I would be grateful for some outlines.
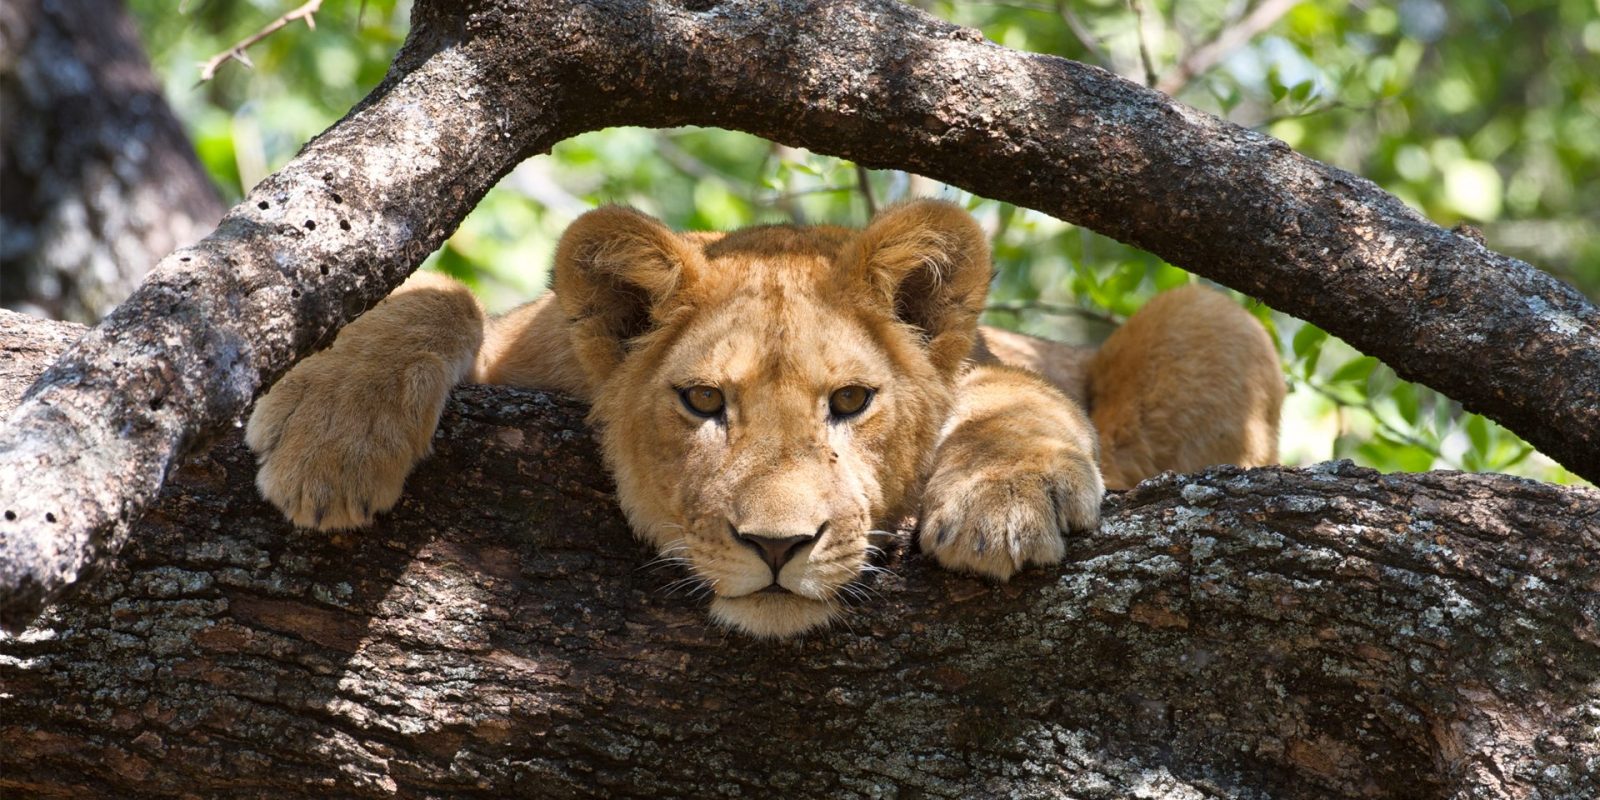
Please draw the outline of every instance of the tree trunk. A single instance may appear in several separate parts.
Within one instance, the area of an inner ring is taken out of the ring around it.
[[[575,402],[506,388],[464,387],[452,398],[434,454],[414,475],[403,503],[371,532],[333,536],[291,530],[253,491],[254,461],[233,434],[183,465],[109,572],[0,647],[0,793],[34,797],[442,797],[571,796],[816,797],[1596,797],[1600,775],[1600,492],[1498,476],[1445,473],[1385,476],[1344,464],[1164,476],[1107,501],[1102,529],[1073,540],[1062,568],[1028,572],[1004,587],[943,572],[924,558],[895,553],[842,625],[799,641],[761,642],[709,628],[697,598],[672,594],[673,569],[656,570],[628,534]],[[7,398],[61,346],[61,331],[0,314],[0,349],[16,364],[0,387]]]
[[[1511,428],[1580,475],[1600,480],[1600,312],[1577,291],[1524,264],[1428,222],[1368,182],[1297,155],[1279,141],[1234,127],[1090,66],[1007,50],[892,0],[823,0],[808,3],[525,0],[458,3],[418,0],[409,37],[383,85],[283,169],[262,182],[203,242],[170,255],[138,292],[44,373],[0,433],[0,497],[12,517],[0,523],[0,625],[16,629],[103,557],[117,552],[173,466],[239,417],[265,385],[400,283],[501,175],[522,159],[578,132],[616,124],[728,126],[875,165],[905,168],[1089,225],[1304,317]]]
[[[176,248],[199,240],[222,217],[223,204],[162,95],[130,18],[119,0],[8,0],[0,10],[0,306],[56,318],[95,321],[127,296],[158,260]]]

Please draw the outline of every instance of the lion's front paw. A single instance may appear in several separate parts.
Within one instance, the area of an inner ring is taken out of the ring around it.
[[[321,353],[301,363],[258,401],[247,426],[246,443],[258,455],[257,489],[297,526],[335,531],[364,526],[398,502],[407,473],[430,449],[432,435],[451,383],[448,367],[434,359],[423,359],[401,368],[356,363],[335,353]]]
[[[931,554],[947,569],[974,572],[1004,581],[1029,564],[1047,565],[1059,562],[1064,554],[1063,534],[1097,527],[1103,486],[1096,464],[1082,453],[1057,443],[1037,442],[1022,454],[1009,452],[1002,456],[940,459],[925,491],[919,538],[922,551]]]

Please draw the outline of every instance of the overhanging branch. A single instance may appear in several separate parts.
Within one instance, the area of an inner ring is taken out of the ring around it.
[[[607,125],[719,124],[878,166],[908,169],[1089,226],[1304,317],[1516,431],[1579,474],[1600,479],[1600,313],[1578,293],[1533,268],[1431,224],[1368,182],[1297,155],[1275,140],[1234,127],[1088,66],[1007,50],[892,1],[798,3],[726,2],[685,7],[642,0],[487,2],[418,2],[411,35],[384,83],[364,103],[248,196],[203,243],[166,259],[147,284],[40,380],[0,434],[0,499],[14,518],[0,524],[0,622],[15,628],[105,553],[116,552],[176,458],[237,419],[260,388],[399,283],[515,161],[575,133]]]
[[[1122,240],[1319,325],[1391,365],[1403,377],[1426,384],[1505,425],[1578,474],[1600,481],[1600,311],[1577,290],[1534,268],[1432,223],[1369,181],[1297,154],[1280,141],[1232,125],[1093,67],[1057,58],[1020,53],[983,41],[975,32],[929,19],[902,3],[824,3],[750,7],[737,3],[720,4],[716,16],[656,14],[650,26],[608,28],[609,46],[625,57],[595,62],[629,71],[601,74],[609,124],[698,124],[731,127],[878,167],[908,169],[993,198],[1033,208]]]

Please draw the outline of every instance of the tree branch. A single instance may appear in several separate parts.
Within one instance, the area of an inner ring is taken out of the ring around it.
[[[1099,40],[1071,7],[1072,0],[1055,0],[1058,14],[1077,40],[1081,43],[1097,65],[1108,69],[1112,69],[1112,61]]]
[[[0,11],[0,179],[0,306],[53,317],[90,321],[100,318],[132,293],[144,275],[175,247],[198,239],[214,227],[226,208],[165,98],[140,44],[139,31],[120,0],[8,0]]]
[[[879,207],[872,190],[868,169],[860,164],[855,164],[854,167],[857,180],[857,188],[863,199],[866,209],[868,218],[875,215]]]
[[[254,67],[246,52],[247,48],[259,42],[298,19],[303,20],[309,29],[315,29],[315,16],[323,0],[308,0],[308,2],[276,19],[254,34],[240,41],[228,49],[214,56],[201,64],[199,83],[203,83],[212,79],[221,65],[234,59],[250,69]]]
[[[1225,25],[1208,41],[1192,50],[1170,71],[1154,84],[1159,91],[1175,96],[1194,78],[1207,72],[1236,50],[1267,29],[1297,4],[1301,0],[1265,0],[1235,22]]]
[[[891,0],[775,4],[724,0],[713,13],[643,0],[445,3],[416,4],[411,33],[386,80],[369,98],[250,195],[205,242],[167,258],[140,290],[42,377],[0,433],[0,501],[16,517],[0,523],[0,622],[16,627],[106,553],[115,553],[177,459],[235,421],[263,386],[398,284],[512,164],[578,132],[611,125],[721,125],[877,167],[907,169],[1095,229],[1297,314],[1517,432],[1581,476],[1600,479],[1600,313],[1578,292],[1531,267],[1432,224],[1369,182],[1295,154],[1280,142],[1233,126],[1091,67],[1002,48]]]
[[[1140,63],[1143,69],[1144,86],[1155,86],[1157,75],[1149,49],[1146,34],[1146,23],[1142,0],[1126,0],[1127,5],[1135,20],[1135,36]]]
[[[1107,501],[1102,529],[1070,541],[1066,564],[1000,586],[942,572],[924,558],[895,555],[842,626],[795,642],[759,642],[709,629],[698,602],[666,591],[678,574],[647,569],[648,554],[631,542],[577,403],[505,388],[465,387],[452,398],[435,454],[421,466],[399,508],[369,532],[337,536],[291,531],[253,489],[254,461],[234,434],[185,463],[109,572],[18,639],[0,638],[0,794],[32,797],[297,796],[387,797],[768,796],[994,796],[1593,797],[1600,788],[1600,706],[1592,692],[1600,673],[1600,492],[1495,476],[1443,473],[1385,476],[1343,464],[1167,476]],[[0,314],[0,350],[37,370],[64,339],[55,327]]]

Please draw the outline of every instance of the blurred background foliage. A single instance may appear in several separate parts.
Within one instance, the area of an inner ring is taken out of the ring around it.
[[[1347,0],[1043,0],[987,3],[917,1],[916,5],[1010,47],[1080,59],[1169,92],[1191,104],[1282,139],[1305,154],[1372,179],[1444,226],[1466,221],[1481,228],[1490,246],[1534,263],[1596,297],[1600,288],[1600,50],[1600,1],[1402,0],[1396,3]],[[577,137],[520,166],[495,189],[428,264],[473,285],[492,309],[503,310],[542,292],[555,239],[574,216],[600,203],[630,203],[678,227],[723,229],[764,222],[863,223],[871,209],[910,196],[939,195],[967,204],[993,234],[998,272],[987,322],[1068,341],[1093,343],[1156,292],[1197,279],[1149,254],[1044,215],[976,197],[918,176],[873,170],[729,131],[614,129]],[[284,162],[380,81],[406,30],[410,3],[391,0],[326,0],[310,29],[297,21],[247,51],[253,67],[228,62],[210,82],[199,83],[199,65],[295,6],[273,0],[132,0],[153,61],[209,170],[231,200]],[[1578,480],[1505,430],[1433,391],[1397,379],[1392,371],[1312,326],[1241,297],[1278,339],[1292,393],[1284,415],[1283,458],[1289,464],[1344,457],[1384,470],[1462,469],[1504,471],[1570,483]]]

